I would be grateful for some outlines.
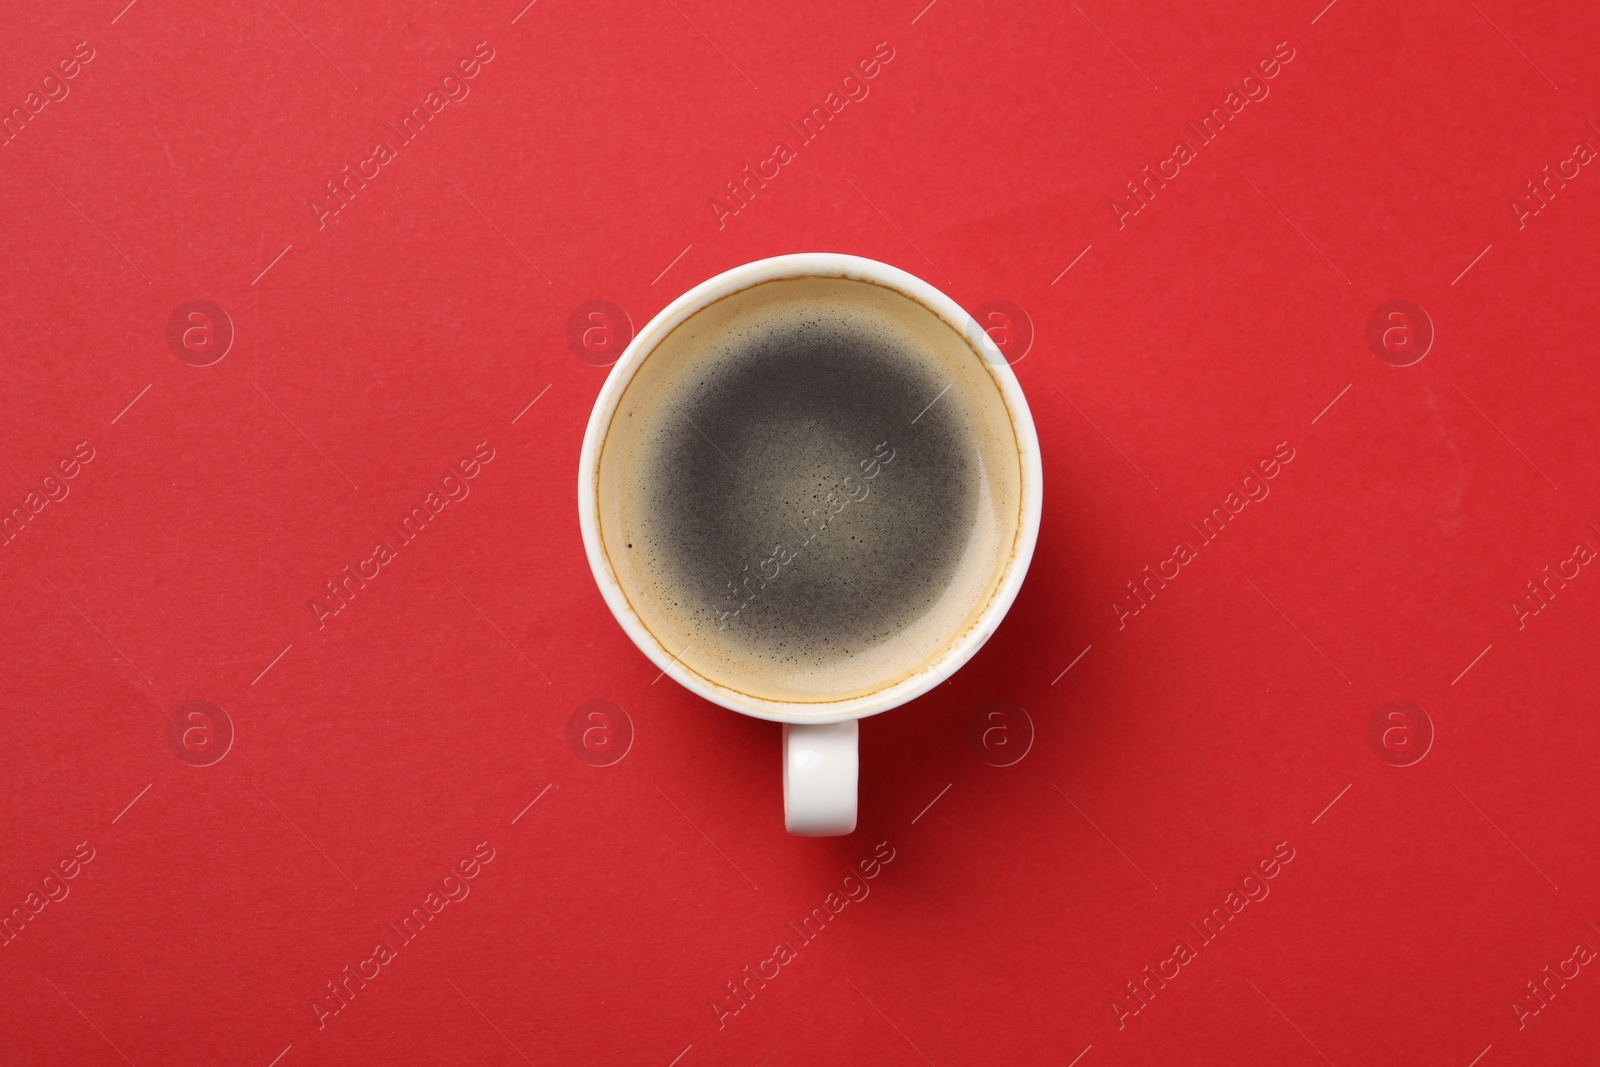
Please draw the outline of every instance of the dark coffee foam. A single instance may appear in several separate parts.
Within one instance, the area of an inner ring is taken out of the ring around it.
[[[875,691],[925,669],[980,611],[998,581],[1018,525],[1020,470],[1008,416],[991,376],[960,335],[919,304],[879,285],[842,279],[803,278],[766,283],[702,309],[659,343],[625,390],[607,432],[600,471],[601,531],[618,578],[644,624],[686,667],[736,692],[777,700],[822,703]]]
[[[890,639],[932,606],[959,562],[977,505],[970,430],[953,403],[932,403],[946,386],[915,358],[912,341],[880,323],[821,317],[782,324],[734,348],[683,392],[644,460],[651,473],[651,518],[643,530],[682,610],[700,616],[751,657],[791,664],[831,662]]]

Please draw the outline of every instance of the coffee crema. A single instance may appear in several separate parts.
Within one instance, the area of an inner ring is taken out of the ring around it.
[[[598,527],[609,564],[640,621],[679,662],[714,685],[762,700],[823,704],[871,695],[932,667],[981,615],[1006,575],[1021,524],[1022,474],[1015,431],[992,371],[955,328],[908,296],[877,283],[838,277],[799,277],[760,283],[710,304],[679,324],[648,354],[620,398],[604,436],[597,476]]]

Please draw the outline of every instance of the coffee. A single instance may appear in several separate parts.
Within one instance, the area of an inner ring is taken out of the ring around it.
[[[990,368],[950,324],[896,290],[867,281],[803,276],[753,285],[701,309],[656,344],[622,394],[605,436],[598,471],[599,529],[607,560],[641,622],[688,668],[719,687],[762,699],[821,704],[871,694],[927,669],[976,621],[998,589],[1021,528],[1021,470],[1015,432]]]

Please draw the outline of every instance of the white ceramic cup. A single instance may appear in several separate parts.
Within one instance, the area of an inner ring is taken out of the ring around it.
[[[1042,473],[1037,436],[1026,400],[1006,360],[984,329],[952,299],[916,276],[878,261],[843,254],[803,253],[754,261],[710,278],[674,300],[641,329],[612,369],[595,402],[582,447],[578,483],[580,527],[589,563],[604,599],[630,639],[669,677],[703,698],[740,713],[783,723],[783,784],[787,830],[802,836],[833,836],[852,833],[857,821],[858,720],[904,704],[946,680],[983,646],[1001,622],[1021,586],[1036,544],[1042,508]],[[976,359],[981,359],[1006,408],[1015,434],[1021,478],[1018,529],[995,592],[983,613],[923,669],[879,691],[826,703],[787,703],[738,692],[685,666],[650,630],[635,611],[607,555],[601,534],[600,459],[605,439],[625,388],[659,343],[688,318],[718,300],[760,283],[796,277],[836,277],[866,281],[893,289],[927,309],[962,336]]]

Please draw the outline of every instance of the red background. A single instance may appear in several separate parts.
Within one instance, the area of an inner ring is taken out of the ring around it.
[[[1520,628],[1511,601],[1583,542],[1598,549],[1595,332],[1600,176],[1586,166],[1521,227],[1511,199],[1598,132],[1600,16],[1590,5],[1500,0],[978,5],[962,0],[749,7],[707,1],[334,7],[296,0],[234,4],[5,4],[0,99],[11,108],[81,39],[96,56],[0,153],[1,506],[9,513],[82,440],[95,456],[0,554],[0,907],[18,908],[80,841],[96,856],[0,950],[0,1062],[11,1063],[924,1063],[1589,1064],[1600,1036],[1600,976],[1587,967],[1520,1023],[1512,1003],[1581,941],[1598,948],[1595,645],[1600,579],[1586,566]],[[998,635],[947,687],[863,725],[862,827],[849,839],[801,840],[782,832],[777,726],[720,710],[662,680],[609,616],[585,566],[573,501],[579,438],[605,373],[568,347],[567,318],[586,300],[613,300],[639,325],[689,285],[746,260],[804,249],[874,256],[930,279],[969,308],[1008,299],[1027,311],[1036,339],[1016,369],[1035,411],[1048,481],[1041,541],[1027,584]],[[307,604],[483,440],[496,451],[470,488],[322,629]],[[482,40],[495,59],[323,229],[305,204]],[[895,51],[858,100],[721,227],[708,202],[883,41]],[[1120,629],[1112,603],[1281,441],[1296,456],[1218,538]],[[496,858],[321,1030],[310,1003],[483,840]],[[1122,229],[1110,202],[1283,41],[1295,58]],[[1396,368],[1368,348],[1367,319],[1394,298],[1424,307],[1437,336],[1421,362]],[[186,300],[213,301],[237,333],[221,362],[193,367],[167,343],[167,318]],[[635,736],[622,761],[593,767],[566,741],[569,716],[591,699],[625,708]],[[1020,763],[989,766],[967,740],[972,718],[995,699],[1023,708],[1037,735]],[[236,735],[221,761],[194,767],[168,739],[169,719],[190,699],[220,705]],[[882,841],[895,856],[811,945],[789,930]],[[1295,855],[1211,945],[1190,930],[1282,841]],[[799,956],[720,1025],[711,1000],[783,938]],[[1183,939],[1199,954],[1121,1026],[1113,1002]],[[1373,746],[1367,723],[1391,699],[1420,706],[1435,738],[1414,764],[1422,720]]]

